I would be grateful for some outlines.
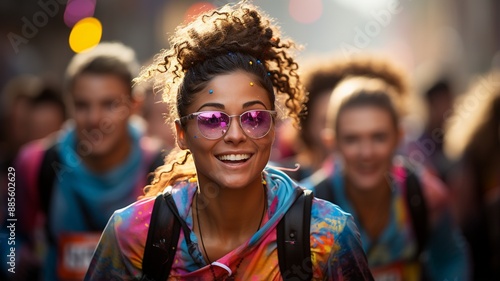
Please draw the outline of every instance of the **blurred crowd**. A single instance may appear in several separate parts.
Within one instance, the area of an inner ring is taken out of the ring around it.
[[[277,137],[269,165],[280,168],[304,187],[312,189],[317,195],[333,202],[354,215],[370,265],[380,280],[401,280],[388,279],[396,266],[402,264],[404,280],[443,280],[447,272],[459,272],[456,280],[498,280],[500,273],[500,69],[492,69],[471,79],[465,92],[456,91],[456,77],[441,72],[423,81],[409,75],[393,59],[372,54],[324,58],[306,60],[299,71],[310,97],[299,129],[284,120],[277,120]],[[16,176],[16,215],[20,218],[16,231],[17,267],[27,269],[17,276],[20,280],[80,280],[96,242],[93,235],[102,230],[112,212],[134,201],[147,183],[148,173],[163,163],[163,156],[176,146],[171,122],[162,117],[168,111],[151,85],[134,86],[132,82],[139,65],[131,49],[119,43],[103,43],[90,52],[78,54],[69,62],[64,85],[33,75],[21,75],[10,80],[2,90],[2,105],[0,127],[0,157],[2,177],[2,203],[7,201],[7,167],[14,167]],[[417,106],[417,100],[424,110],[419,113],[421,127],[408,125],[407,117]],[[8,247],[2,243],[2,275],[7,276],[6,270]],[[4,222],[8,216],[6,208],[1,208],[0,219]]]
[[[404,252],[411,239],[399,245],[395,240],[400,239],[404,232],[404,220],[411,221],[415,238],[418,258],[426,268],[419,275],[411,270],[402,280],[446,280],[446,272],[462,268],[456,280],[496,280],[500,274],[500,223],[500,71],[492,68],[489,73],[480,73],[470,81],[467,90],[462,93],[455,90],[455,79],[448,73],[439,73],[424,80],[414,78],[400,68],[394,58],[372,55],[312,60],[313,67],[305,68],[302,76],[309,94],[307,112],[299,130],[284,124],[279,133],[294,136],[281,138],[289,141],[279,141],[276,156],[273,165],[286,168],[286,172],[303,186],[313,190],[316,196],[333,202],[355,216],[370,265],[377,280],[401,280],[388,278],[396,260],[403,261],[416,260]],[[408,121],[411,112],[419,108],[420,127]],[[422,194],[411,194],[412,175],[422,190]],[[421,216],[429,216],[425,227],[418,221]],[[398,201],[399,185],[407,197]],[[391,216],[402,217],[400,221],[393,222]],[[423,239],[424,247],[419,235],[430,235]],[[418,234],[422,230],[428,234]]]

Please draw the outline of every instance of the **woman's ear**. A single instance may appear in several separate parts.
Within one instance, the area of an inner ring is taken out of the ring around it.
[[[186,133],[183,127],[180,122],[181,121],[175,121],[176,135],[177,136],[176,140],[179,147],[184,150],[187,149],[188,149],[186,138]]]
[[[334,151],[335,149],[335,134],[332,128],[324,128],[321,132],[320,134],[321,140],[323,144],[328,150],[330,153]]]

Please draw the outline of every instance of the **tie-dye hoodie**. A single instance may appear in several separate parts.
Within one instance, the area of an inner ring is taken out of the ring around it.
[[[276,230],[277,224],[292,204],[297,187],[293,181],[283,173],[267,167],[264,172],[267,184],[267,202],[268,206],[263,225],[248,241],[211,264],[218,281],[231,274],[237,280],[282,280],[278,260]],[[314,280],[373,280],[361,245],[359,234],[351,216],[333,204],[314,198],[311,213],[310,240]],[[142,259],[155,198],[146,198],[115,212],[109,221],[99,243],[86,276],[85,280],[139,280],[142,276]],[[181,231],[177,250],[168,280],[214,280],[210,266],[204,261],[198,243],[198,239],[193,231],[192,200],[197,188],[196,183],[181,182],[172,187],[172,194],[180,215],[191,231],[186,234]],[[193,251],[188,251],[185,235],[189,235],[195,246]]]

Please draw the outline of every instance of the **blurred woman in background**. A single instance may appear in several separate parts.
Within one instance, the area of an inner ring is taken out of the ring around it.
[[[446,190],[438,179],[416,166],[409,166],[402,158],[395,155],[403,135],[400,125],[400,117],[403,107],[403,100],[400,94],[391,86],[381,79],[358,76],[353,76],[342,81],[335,89],[332,94],[327,115],[327,128],[324,134],[326,144],[337,151],[338,164],[332,174],[313,188],[315,196],[335,203],[355,217],[356,222],[360,229],[363,247],[367,254],[370,267],[376,279],[385,280],[421,280],[425,278],[432,280],[468,280],[469,270],[466,248],[457,227],[453,224]]]

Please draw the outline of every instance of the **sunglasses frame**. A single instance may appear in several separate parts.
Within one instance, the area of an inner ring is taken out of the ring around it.
[[[232,120],[234,117],[238,117],[238,123],[240,127],[246,136],[252,139],[259,139],[265,137],[271,130],[274,119],[277,115],[277,111],[273,110],[256,109],[252,110],[248,110],[238,115],[230,115],[222,111],[214,110],[195,112],[182,117],[175,121],[183,125],[185,125],[187,121],[191,120],[196,118],[197,122],[196,121],[196,126],[201,135],[205,138],[211,140],[216,140],[224,137],[228,130],[225,131],[220,137],[212,138],[205,136],[199,127],[199,123],[197,117],[201,114],[209,112],[218,112],[227,115],[229,118],[229,123],[227,128],[229,129],[232,124]],[[242,126],[241,121],[241,117],[245,114],[256,111],[261,112],[268,112],[270,115],[272,120],[268,130],[265,134],[259,137],[255,137],[249,136]]]

